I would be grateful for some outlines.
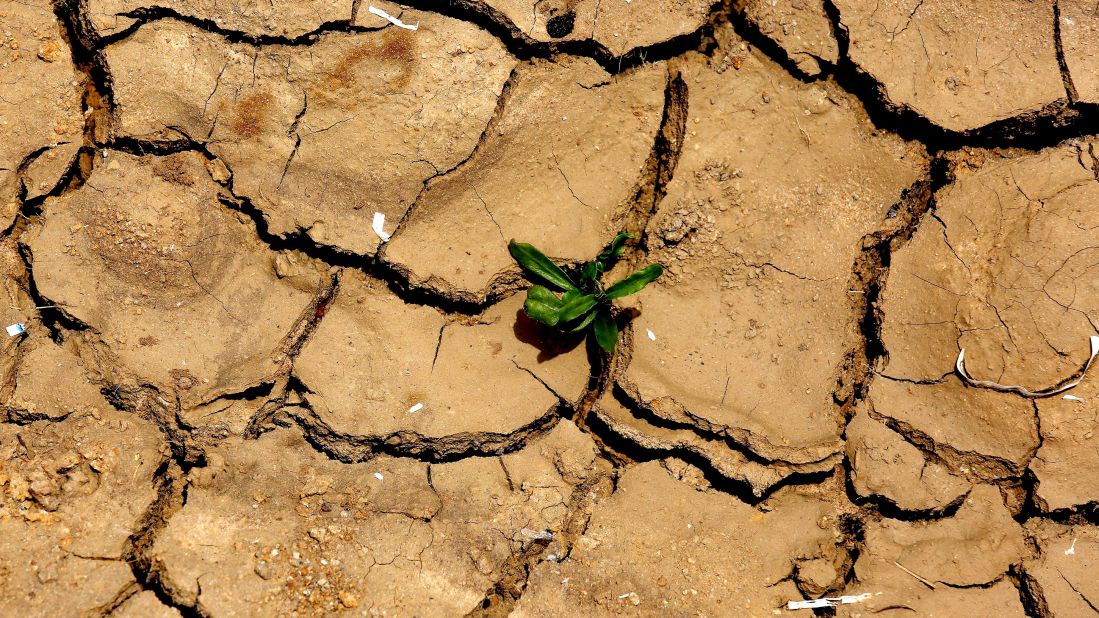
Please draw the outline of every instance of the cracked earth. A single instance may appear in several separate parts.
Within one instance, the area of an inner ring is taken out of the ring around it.
[[[0,0],[0,322],[27,328],[0,343],[0,614],[24,616],[783,616],[788,601],[870,593],[857,603],[796,613],[824,616],[1083,616],[1099,613],[1099,382],[1085,372],[1089,337],[1099,334],[1099,143],[1099,10],[1082,0],[743,0],[462,0],[365,3],[352,0]],[[638,235],[612,279],[641,264],[662,262],[666,276],[623,305],[621,343],[613,356],[579,339],[557,339],[522,314],[524,280],[505,249],[508,238],[531,242],[564,264],[590,258],[621,229]],[[1069,396],[1034,397],[977,386],[954,370],[961,349],[971,378],[1042,391],[1084,375]],[[368,8],[376,7],[419,29],[400,29]],[[388,240],[371,231],[374,213],[383,213]]]

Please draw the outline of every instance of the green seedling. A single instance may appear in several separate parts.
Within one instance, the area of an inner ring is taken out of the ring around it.
[[[527,315],[537,321],[566,333],[580,333],[590,328],[598,345],[611,354],[618,340],[618,328],[612,313],[612,300],[638,292],[661,275],[664,268],[659,264],[649,265],[604,289],[601,278],[604,273],[610,270],[624,251],[626,241],[632,239],[633,235],[624,232],[618,234],[608,246],[592,261],[562,269],[532,245],[511,240],[508,250],[534,284],[528,290],[524,307]]]

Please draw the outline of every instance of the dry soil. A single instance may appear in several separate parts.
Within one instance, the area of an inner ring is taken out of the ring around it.
[[[393,2],[353,0],[0,0],[0,325],[23,324],[27,332],[0,340],[0,615],[157,617],[304,616],[1084,616],[1099,613],[1099,376],[1085,372],[1090,337],[1099,335],[1099,9],[1084,0],[466,0]],[[614,356],[577,337],[557,337],[522,314],[525,281],[505,249],[510,238],[533,243],[564,264],[590,258],[621,229],[636,234],[612,280],[645,263],[662,262],[666,275],[620,307],[621,340]],[[1045,397],[973,384],[954,365],[962,349],[971,378],[1040,392],[1084,375],[1075,389]],[[787,601],[861,595],[838,608],[787,610]]]

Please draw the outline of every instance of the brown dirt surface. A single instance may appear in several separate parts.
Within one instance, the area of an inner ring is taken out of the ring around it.
[[[1059,70],[1054,14],[1056,0],[1032,2],[1028,0],[970,0],[955,2],[948,0],[888,0],[872,3],[855,0],[835,0],[840,24],[848,37],[851,62],[878,82],[885,98],[894,106],[910,109],[935,124],[960,133],[1020,115],[1036,113],[1045,107],[1064,102],[1068,95]]]
[[[0,334],[0,615],[159,618],[282,616],[986,616],[1060,618],[1099,614],[1099,387],[1087,354],[1099,330],[1095,235],[1099,197],[1099,11],[1083,0],[740,0],[408,0],[0,0],[0,324],[17,334]],[[656,262],[665,273],[638,294],[615,301],[616,351],[536,323],[523,310],[529,282],[508,252],[509,239],[532,243],[567,270],[589,260],[623,229],[633,234],[604,284]],[[788,608],[790,602],[844,597],[838,607]]]
[[[497,304],[470,323],[449,320],[433,308],[406,304],[377,284],[354,272],[343,279],[339,296],[328,309],[326,317],[296,360],[294,374],[305,389],[303,404],[333,433],[389,444],[438,441],[437,449],[467,448],[494,433],[503,441],[512,433],[526,434],[553,422],[560,406],[578,405],[588,381],[588,359],[583,346],[543,350],[532,344],[545,338],[544,328],[523,314],[519,295]]]
[[[659,0],[646,4],[643,13],[625,3],[607,3],[597,0],[487,0],[486,4],[503,18],[502,22],[522,35],[535,41],[571,41],[592,43],[606,49],[613,56],[622,56],[632,51],[649,47],[680,37],[685,37],[698,30],[710,17],[711,9],[716,4],[708,0]]]
[[[6,423],[0,430],[0,530],[3,534],[0,550],[5,591],[4,611],[26,615],[67,615],[105,611],[138,588],[129,563],[133,536],[139,533],[146,510],[156,497],[154,476],[160,463],[167,459],[166,448],[153,424],[115,410],[101,397],[94,405],[61,421],[46,419],[22,425]]]
[[[285,337],[310,303],[310,294],[279,280],[270,255],[241,216],[219,206],[216,193],[221,189],[211,181],[199,156],[187,152],[163,159],[175,176],[158,172],[154,161],[119,153],[91,177],[86,185],[49,205],[59,214],[27,234],[29,251],[35,258],[38,288],[67,314],[96,332],[120,365],[114,371],[130,373],[139,381],[156,383],[189,405],[245,390],[267,380],[277,371],[278,358],[289,347]],[[215,322],[223,326],[211,332],[207,326]],[[189,184],[181,178],[197,178]]]
[[[763,35],[778,44],[797,69],[806,75],[817,76],[829,65],[839,62],[839,45],[833,33],[832,23],[827,14],[824,0],[792,0],[788,2],[780,2],[776,0],[746,0],[742,9],[747,25],[757,30]]]
[[[9,224],[22,202],[51,191],[71,164],[83,139],[84,120],[81,114],[82,78],[75,73],[71,53],[58,26],[51,4],[45,0],[35,0],[28,2],[5,2],[0,8],[0,97],[0,214]]]
[[[1094,70],[1099,62],[1099,51],[1088,43],[1099,29],[1099,13],[1094,5],[1080,0],[1059,0],[1057,4],[1060,11],[1060,17],[1058,23],[1064,59],[1064,74],[1072,88],[1069,93],[1077,100],[1090,103],[1099,102],[1099,79]]]
[[[453,463],[429,464],[406,458],[377,457],[362,463],[342,464],[312,449],[296,431],[280,430],[249,441],[230,439],[208,454],[209,464],[192,482],[186,505],[171,521],[152,548],[152,560],[172,594],[215,614],[250,614],[259,606],[276,613],[352,610],[367,606],[380,613],[460,614],[479,603],[486,589],[503,576],[510,557],[546,536],[561,534],[568,524],[575,489],[597,472],[594,442],[568,421],[563,422],[521,452],[496,458],[472,458]],[[291,454],[274,461],[272,451]],[[406,585],[409,580],[418,582],[413,591]]]
[[[150,0],[88,0],[88,15],[97,31],[105,35],[118,34],[152,15],[171,15],[179,18],[209,22],[226,31],[245,33],[255,36],[294,38],[314,31],[326,25],[353,19],[353,3],[334,0],[172,0],[168,2],[158,2]],[[386,3],[385,8],[392,6]]]
[[[565,562],[545,561],[536,566],[531,576],[531,590],[519,601],[515,616],[556,616],[576,612],[586,615],[609,614],[649,607],[649,613],[673,610],[684,605],[684,596],[692,610],[714,616],[769,611],[787,597],[797,595],[797,587],[790,576],[802,562],[822,561],[839,568],[846,558],[837,543],[843,539],[832,503],[790,491],[773,497],[762,512],[724,493],[697,489],[675,479],[657,462],[639,464],[621,477],[614,494],[600,502],[583,535],[576,540]],[[644,526],[645,520],[664,522],[658,526]],[[830,569],[833,579],[840,575],[837,568]],[[637,569],[638,561],[643,561],[647,568]],[[827,588],[835,587],[838,582],[828,581]],[[654,503],[653,494],[662,496]]]
[[[646,230],[651,257],[669,268],[667,279],[644,296],[642,314],[633,324],[635,339],[631,360],[620,364],[617,382],[637,404],[666,419],[728,438],[767,461],[805,464],[824,460],[839,452],[842,429],[834,412],[833,390],[851,339],[852,305],[848,282],[854,245],[881,225],[880,220],[927,164],[922,151],[890,135],[876,135],[858,102],[838,91],[800,82],[777,71],[775,65],[729,35],[715,59],[692,55],[681,65],[693,97],[682,156],[662,204]],[[752,143],[787,143],[788,149],[760,157]],[[734,132],[721,129],[738,118],[754,120]],[[734,340],[741,352],[730,357],[729,346]],[[808,235],[820,236],[812,245],[800,241]],[[737,63],[727,67],[724,58],[737,54]],[[696,336],[678,336],[684,329]]]
[[[119,85],[115,91],[120,133],[150,139],[202,139],[233,173],[230,187],[261,212],[270,232],[281,236],[304,234],[317,243],[355,254],[372,254],[382,241],[369,231],[374,211],[386,214],[389,228],[402,219],[428,181],[468,159],[497,105],[497,99],[515,63],[495,39],[471,25],[425,13],[416,33],[394,27],[360,33],[329,33],[303,53],[300,45],[257,46],[231,43],[228,37],[172,20],[155,22],[109,49],[107,56]],[[182,76],[170,50],[193,59]]]
[[[638,190],[660,121],[667,75],[662,64],[651,65],[614,79],[591,61],[536,63],[515,71],[498,117],[472,158],[460,168],[431,184],[382,257],[415,285],[431,288],[456,300],[479,303],[515,276],[502,279],[496,273],[516,270],[505,245],[513,237],[536,245],[552,256],[577,258],[596,253],[615,235],[614,221],[621,220]],[[528,207],[533,203],[556,216],[546,219]],[[522,170],[517,177],[515,168],[501,167],[500,161],[514,161]]]

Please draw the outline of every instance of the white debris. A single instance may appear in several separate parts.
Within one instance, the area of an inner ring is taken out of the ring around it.
[[[379,472],[375,472],[373,476],[377,479],[379,480],[383,480],[384,478],[384,476]]]
[[[1066,400],[1075,401],[1081,402],[1084,401],[1082,398],[1069,394],[1065,394],[1062,398]]]
[[[387,20],[394,25],[398,27],[414,31],[418,29],[418,22],[413,25],[406,24],[399,19],[389,14],[385,11],[370,4],[368,11],[373,14],[383,18]]]
[[[383,242],[388,242],[390,239],[390,234],[384,231],[385,215],[379,212],[375,212],[373,216],[372,225],[372,229]]]
[[[523,536],[534,539],[554,540],[554,534],[548,530],[537,531],[527,528],[523,528],[520,532]]]
[[[829,607],[834,607],[838,605],[858,603],[867,599],[874,595],[870,593],[865,593],[858,595],[846,595],[838,597],[831,597],[799,601],[789,601],[787,605],[787,610],[811,609]]]
[[[989,381],[975,380],[967,372],[964,365],[964,349],[960,350],[956,363],[955,368],[960,377],[971,386],[981,387],[1004,392],[1014,392],[1024,397],[1034,398],[1051,396],[1075,387],[1080,383],[1097,355],[1099,355],[1099,336],[1093,335],[1089,337],[1091,350],[1090,356],[1077,377],[1061,385],[1035,391],[1031,391],[1022,386],[1012,385],[1004,385]]]
[[[630,603],[635,606],[640,605],[641,601],[639,595],[635,592],[629,592],[618,596],[618,600],[629,599]]]
[[[654,332],[650,329],[646,329],[647,334],[648,338],[652,341],[656,341],[656,336]]]
[[[417,412],[423,408],[425,404],[421,403],[417,403],[415,404],[409,408],[408,413],[412,414]]]
[[[1075,547],[1077,540],[1075,536],[1069,548],[1064,551],[1064,555],[1075,555]]]
[[[25,325],[21,323],[16,323],[10,325],[6,327],[6,331],[9,336],[13,337],[21,334],[25,332]]]

